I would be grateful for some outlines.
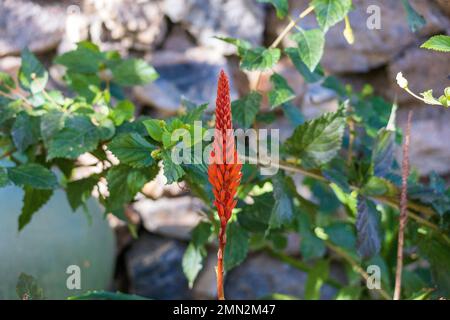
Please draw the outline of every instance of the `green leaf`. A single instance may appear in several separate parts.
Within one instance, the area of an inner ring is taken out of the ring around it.
[[[47,83],[48,79],[48,73],[44,67],[34,55],[26,48],[21,54],[22,64],[18,76],[19,82],[21,86],[24,90],[29,91],[34,94],[41,92],[45,87]]]
[[[325,37],[323,31],[319,29],[306,30],[300,29],[299,31],[291,36],[291,39],[297,43],[298,47],[299,55],[304,64],[306,65],[311,73],[315,70],[319,63],[323,55],[325,42]]]
[[[25,164],[15,167],[8,167],[8,176],[11,181],[15,184],[19,186],[28,186],[32,188],[39,189],[54,189],[58,187],[57,179],[54,173],[48,169],[41,165],[36,163],[28,163],[30,164]]]
[[[40,119],[40,132],[44,142],[47,147],[52,137],[59,131],[63,129],[66,116],[66,113],[60,111],[52,110],[42,115]]]
[[[362,288],[361,287],[351,286],[341,288],[335,298],[337,300],[359,300],[362,290]]]
[[[412,6],[408,0],[402,0],[402,3],[405,10],[407,14],[407,19],[410,29],[412,32],[416,32],[423,28],[426,24],[426,22],[425,18],[416,11]]]
[[[24,194],[22,210],[18,220],[19,231],[21,230],[31,221],[33,214],[37,212],[41,207],[47,203],[53,194],[53,190],[42,190],[34,188],[29,186],[25,186],[24,189],[25,194]]]
[[[269,222],[274,202],[274,199],[271,193],[265,193],[261,195],[253,198],[255,204],[249,205],[245,205],[242,210],[237,216],[238,221],[241,226],[247,230],[251,232],[258,233],[263,233],[267,230],[269,226]]]
[[[0,125],[2,125],[7,121],[15,117],[17,113],[18,113],[23,109],[22,105],[22,101],[19,99],[14,101],[6,98],[0,95]]]
[[[69,182],[66,188],[66,194],[70,205],[73,211],[75,211],[88,200],[91,196],[94,186],[98,183],[99,179],[99,175],[93,175],[86,178],[73,181]]]
[[[217,39],[231,44],[237,47],[238,51],[238,55],[239,57],[243,57],[244,56],[246,51],[250,49],[251,49],[252,45],[247,41],[240,39],[233,38],[229,37],[214,37]]]
[[[367,196],[388,196],[392,197],[397,195],[397,189],[395,185],[394,185],[389,181],[379,177],[373,176],[369,178],[369,179],[366,183],[361,190],[361,193]]]
[[[270,228],[277,228],[281,226],[289,224],[293,218],[293,203],[288,184],[293,182],[286,177],[280,172],[272,178],[273,188],[273,195],[275,202],[270,219]]]
[[[263,3],[270,3],[275,7],[277,16],[280,19],[284,18],[287,14],[289,9],[288,4],[288,0],[257,0],[258,2]]]
[[[74,50],[65,53],[59,56],[55,59],[55,63],[63,65],[69,69],[67,70],[77,73],[96,73],[100,68],[101,63],[103,62],[105,58],[96,45],[86,41],[84,41],[77,44],[77,48]]]
[[[372,150],[372,163],[373,167],[374,175],[380,177],[385,177],[389,174],[394,160],[395,138],[395,131],[389,130],[383,128],[379,130],[379,131],[377,136],[375,140],[374,146]]]
[[[280,105],[289,101],[295,98],[295,94],[291,87],[290,87],[285,79],[281,75],[274,73],[270,78],[273,88],[268,94],[269,102],[271,106],[271,109],[273,109]]]
[[[133,199],[137,192],[139,192],[146,183],[154,179],[159,171],[159,167],[155,164],[152,168],[142,168],[138,169],[130,167],[124,164],[112,167],[107,173],[106,178],[108,184],[109,196],[106,200],[106,206],[109,211],[123,208],[124,205],[128,203]]]
[[[39,117],[31,116],[24,112],[20,112],[17,116],[13,126],[11,132],[12,139],[18,151],[22,152],[26,150],[30,146],[34,144],[38,141],[39,137],[40,129],[39,131],[40,121]]]
[[[425,103],[431,105],[443,105],[440,101],[433,96],[433,90],[429,90],[422,93],[420,94],[423,96],[424,100]]]
[[[155,80],[158,78],[158,74],[154,68],[141,59],[132,58],[123,61],[117,65],[112,68],[113,77],[115,82],[120,85],[124,86],[128,86],[139,85],[145,84]]]
[[[263,71],[271,68],[279,61],[281,54],[280,50],[277,48],[271,48],[267,49],[262,47],[256,47],[258,48],[250,49],[246,50],[242,58],[241,64],[241,68],[248,70],[259,70]]]
[[[92,151],[96,149],[100,139],[100,132],[87,116],[75,115],[66,119],[64,128],[55,134],[48,144],[48,150],[47,159],[60,158],[74,159],[86,152]]]
[[[88,101],[92,101],[96,96],[96,90],[99,90],[101,83],[101,81],[97,74],[84,74],[68,71],[65,75],[64,79],[69,87],[76,92],[82,97],[83,97]]]
[[[140,168],[149,166],[153,164],[154,160],[151,156],[151,151],[155,150],[155,146],[150,143],[137,133],[133,132],[131,133],[121,134],[115,137],[108,145],[108,149],[123,163],[135,168]]]
[[[439,51],[442,52],[450,52],[450,36],[442,35],[437,35],[432,37],[423,44],[422,44],[421,48],[422,48]]]
[[[334,113],[327,113],[318,118],[308,121],[296,128],[292,136],[286,141],[285,145],[287,152],[301,159],[306,164],[312,166],[319,166],[325,164],[335,157],[341,147],[342,139],[344,133],[345,119],[342,109]]]
[[[16,88],[16,85],[14,80],[9,74],[4,72],[0,72],[0,92],[7,93],[9,93],[11,90]]]
[[[164,120],[153,119],[149,119],[142,122],[151,138],[155,140],[156,141],[161,142],[162,140],[162,135],[163,135],[166,124]]]
[[[308,260],[322,257],[325,253],[326,249],[324,241],[316,236],[312,231],[312,226],[308,215],[303,213],[298,216],[299,224],[299,234],[301,238],[300,247],[300,251],[304,260]]]
[[[236,124],[244,129],[248,129],[254,122],[257,114],[259,110],[262,99],[262,97],[259,93],[255,91],[251,91],[248,95],[245,96],[240,99],[233,101],[231,106],[232,110],[233,119]]]
[[[127,100],[123,100],[118,103],[115,107],[115,108],[111,110],[110,116],[116,126],[120,126],[123,122],[131,120],[133,118],[135,110],[135,106],[134,105],[131,101]]]
[[[6,168],[0,167],[0,188],[4,187],[10,184],[10,183],[7,172]]]
[[[182,263],[183,271],[189,283],[189,287],[192,288],[193,285],[196,278],[203,267],[203,261],[206,256],[207,252],[205,246],[207,243],[209,238],[212,233],[211,224],[204,222],[200,222],[194,229],[192,232],[192,239],[185,252],[183,258]]]
[[[192,288],[195,280],[198,274],[203,268],[203,261],[206,255],[206,251],[204,247],[197,248],[193,243],[190,243],[187,248],[183,256],[182,263],[183,271],[187,279],[189,284],[189,288]]]
[[[364,258],[367,259],[375,255],[379,252],[381,245],[379,214],[374,203],[371,201],[361,196],[358,196],[358,202],[357,207],[358,213],[356,222],[357,236],[357,250],[359,255]]]
[[[185,124],[192,124],[195,122],[193,121],[201,120],[202,116],[207,108],[209,104],[202,104],[198,106],[197,106],[191,102],[187,101],[186,99],[182,99],[182,105],[187,108],[187,112],[179,117],[179,120]]]
[[[325,281],[328,277],[329,273],[329,262],[325,260],[319,260],[308,274],[308,278],[305,285],[305,292],[304,296],[306,300],[320,300],[320,290]]]
[[[328,235],[329,241],[341,247],[351,251],[355,250],[356,244],[356,238],[354,228],[350,224],[341,222],[335,222],[324,229],[325,233]]]
[[[311,83],[316,83],[324,78],[324,72],[322,68],[319,64],[312,73],[302,60],[299,49],[291,47],[285,49],[286,54],[288,55],[298,72],[302,75],[306,82]]]
[[[16,292],[19,299],[24,300],[41,300],[45,299],[43,289],[39,285],[34,277],[25,273],[21,273],[18,280],[16,287]]]
[[[338,0],[340,1],[332,0],[312,0],[311,4],[314,8],[316,15],[317,20],[324,32],[327,32],[329,28],[341,21],[347,15],[350,10],[352,6],[352,0]]]
[[[184,175],[184,171],[182,167],[178,164],[176,164],[172,161],[171,154],[170,150],[165,150],[161,152],[161,153],[164,169],[163,167],[165,177],[167,178],[167,184],[170,184],[177,181]]]
[[[249,247],[249,236],[247,232],[243,228],[239,226],[237,222],[232,222],[228,224],[226,232],[227,243],[226,243],[224,255],[224,268],[225,272],[229,271],[243,262],[247,256]]]

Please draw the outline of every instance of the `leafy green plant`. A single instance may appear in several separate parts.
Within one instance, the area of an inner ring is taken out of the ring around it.
[[[334,91],[341,105],[338,110],[305,122],[301,113],[292,103],[295,94],[281,74],[272,73],[272,87],[267,93],[259,89],[259,81],[248,94],[231,103],[234,126],[258,129],[274,120],[273,112],[283,113],[295,127],[293,133],[280,148],[280,160],[268,164],[259,158],[255,164],[243,163],[241,183],[237,190],[238,201],[226,231],[227,245],[223,253],[225,273],[242,263],[251,249],[263,251],[309,274],[304,297],[311,299],[319,299],[321,287],[326,284],[337,289],[336,299],[392,298],[396,260],[401,174],[393,153],[402,139],[401,130],[395,127],[396,107],[374,94],[370,85],[358,92],[324,72],[320,64],[326,31],[344,21],[347,39],[350,24],[347,16],[352,8],[352,1],[314,0],[297,18],[292,20],[269,47],[253,47],[242,39],[218,38],[236,46],[242,70],[269,72],[285,54],[307,83],[317,83]],[[65,66],[64,82],[73,91],[68,94],[55,90],[47,90],[48,73],[39,61],[28,51],[23,52],[18,86],[10,76],[0,73],[0,136],[1,158],[10,161],[0,169],[0,186],[14,184],[23,188],[25,193],[19,228],[25,227],[37,210],[47,202],[56,188],[64,188],[72,209],[82,206],[93,190],[102,180],[107,182],[108,194],[100,193],[100,199],[106,210],[125,220],[124,209],[147,182],[151,181],[162,167],[168,183],[185,180],[193,195],[205,202],[205,218],[194,230],[181,264],[191,287],[204,264],[206,247],[219,232],[221,223],[212,204],[214,199],[205,163],[179,164],[173,161],[171,153],[180,143],[191,148],[197,141],[172,138],[175,131],[182,128],[189,132],[208,129],[212,116],[205,111],[206,107],[185,101],[183,111],[168,119],[154,119],[144,116],[134,117],[134,105],[124,97],[123,87],[147,83],[157,77],[155,70],[140,59],[123,59],[115,52],[101,52],[93,43],[81,42],[76,49],[56,58],[55,63]],[[440,177],[433,174],[425,186],[413,172],[408,178],[408,200],[405,206],[409,221],[405,234],[404,275],[401,298],[450,297],[450,281],[448,274],[450,240],[449,235],[450,191]],[[80,180],[73,180],[71,172],[81,165],[76,160],[82,153],[91,153],[101,170]],[[298,20],[314,12],[320,28],[312,30],[298,30],[291,36],[297,46],[281,49],[277,47],[294,28]],[[288,233],[298,233],[301,239],[299,260],[283,253]],[[370,290],[366,285],[370,264],[381,269],[381,288]],[[337,261],[344,266],[348,281],[343,284],[332,277],[329,263]],[[287,15],[287,0],[271,1],[280,18]],[[262,175],[258,169],[269,165],[280,169],[275,176]],[[266,114],[260,110],[264,95],[268,97],[272,111]],[[293,174],[304,176],[302,182],[294,183]],[[311,199],[306,199],[301,188],[312,195]],[[202,129],[194,121],[204,119]]]

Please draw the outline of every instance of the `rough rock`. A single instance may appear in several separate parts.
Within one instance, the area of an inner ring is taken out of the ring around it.
[[[353,0],[355,10],[351,11],[349,17],[355,38],[355,43],[349,46],[343,35],[344,24],[340,23],[331,28],[327,34],[325,51],[322,63],[327,70],[333,73],[364,72],[383,66],[407,48],[414,45],[418,46],[415,42],[418,36],[429,36],[449,29],[450,21],[434,2],[429,1],[415,0],[410,2],[418,12],[424,16],[428,24],[417,34],[412,33],[409,29],[404,10],[400,0],[390,0],[375,2],[380,7],[381,29],[369,30],[366,23],[370,15],[366,12],[368,7],[375,3],[370,0]],[[308,5],[309,1],[305,0],[291,1],[291,15],[296,18]],[[315,15],[309,15],[298,23],[302,28],[312,28],[317,26]],[[279,33],[287,22],[277,22],[275,16],[270,16],[268,25],[279,25],[272,29]],[[287,47],[295,45],[287,36],[282,43]]]
[[[199,222],[202,218],[200,212],[203,207],[202,203],[199,199],[187,196],[172,198],[163,198],[155,200],[147,199],[141,199],[133,204],[133,209],[140,214],[143,225],[145,229],[151,232],[173,238],[185,240],[190,239],[190,232]]]
[[[449,164],[450,154],[450,128],[448,124],[450,123],[450,114],[449,110],[441,107],[436,107],[425,105],[417,105],[412,108],[400,108],[398,116],[399,127],[406,128],[406,122],[407,114],[410,109],[414,110],[411,131],[410,158],[411,166],[417,168],[422,175],[427,175],[434,171],[440,174],[450,174]],[[401,148],[397,148],[397,159],[401,161]]]
[[[176,240],[172,240],[149,234],[143,233],[132,245],[125,254],[125,262],[129,284],[131,293],[155,299],[191,299],[192,292],[188,287],[188,283],[182,271],[182,258],[186,247],[185,243]]]
[[[163,45],[162,50],[169,51],[183,52],[184,51],[195,46],[195,44],[192,39],[187,32],[178,25],[174,25],[171,29]]]
[[[27,47],[32,51],[41,53],[49,51],[57,47],[62,38],[64,32],[65,22],[66,6],[54,1],[43,2],[39,2],[23,0],[2,0],[0,4],[0,56],[19,54],[21,50]]]
[[[263,253],[256,253],[250,255],[241,265],[230,271],[225,280],[225,291],[228,299],[257,299],[275,293],[290,295],[301,298],[303,295],[307,278],[307,274]],[[321,290],[322,299],[332,299],[337,290],[327,285],[324,285]]]
[[[101,44],[104,49],[115,49],[126,52],[130,49],[141,50],[145,51],[153,49],[162,42],[167,31],[167,24],[159,2],[150,0],[132,1],[134,0],[85,0],[84,12],[89,16],[90,22],[90,35],[94,42]]]
[[[450,16],[450,2],[447,0],[435,0],[441,9],[446,13],[449,18]]]
[[[209,109],[212,111],[215,105],[215,101],[217,86],[217,78],[222,68],[229,74],[229,70],[225,58],[216,51],[205,48],[196,47],[186,50],[185,52],[165,51],[155,53],[155,55],[151,57],[150,62],[155,68],[160,76],[157,80],[145,86],[136,87],[133,91],[135,96],[138,101],[144,104],[153,106],[169,114],[177,111],[181,105],[181,99],[183,97],[197,104],[205,103],[209,103]],[[232,79],[230,77],[231,87],[231,95],[233,99],[238,97],[234,88]]]
[[[414,92],[418,93],[433,89],[436,96],[442,95],[445,87],[449,85],[448,77],[450,74],[450,66],[448,54],[419,48],[412,48],[404,54],[390,63],[388,67],[388,75],[390,87],[389,94],[392,99],[396,96],[400,103],[407,103],[417,105],[418,101],[398,86],[395,79],[398,72],[402,72],[404,76],[408,79],[410,89]]]
[[[212,0],[208,1],[200,0],[164,0],[162,5],[164,13],[169,17],[172,22],[181,24],[195,37],[200,45],[217,49],[221,52],[227,54],[231,54],[236,52],[235,47],[214,38],[216,36],[224,36],[244,39],[255,45],[261,44],[264,30],[265,13],[262,6],[255,1],[241,0]]]

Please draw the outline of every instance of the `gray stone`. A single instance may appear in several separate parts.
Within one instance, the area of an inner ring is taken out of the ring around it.
[[[449,29],[450,22],[443,12],[439,9],[435,3],[429,1],[415,0],[411,2],[418,12],[424,16],[428,24],[417,34],[412,33],[409,29],[404,10],[400,0],[393,0],[377,1],[376,5],[380,7],[381,29],[377,30],[369,30],[366,23],[369,15],[366,11],[369,5],[373,5],[375,1],[367,0],[353,0],[355,9],[348,15],[354,32],[355,40],[353,45],[348,44],[343,35],[344,23],[340,23],[332,27],[328,32],[326,38],[326,45],[322,63],[325,68],[332,73],[364,72],[377,68],[386,64],[410,46],[419,46],[415,43],[418,36],[429,36]],[[291,1],[291,15],[296,18],[308,5],[309,1],[305,0]],[[317,27],[315,16],[310,14],[298,23],[303,29]],[[278,34],[287,23],[278,23],[272,15],[269,19],[271,25],[278,26],[273,28]],[[287,36],[283,42],[286,47],[296,45]]]
[[[0,56],[19,54],[21,50],[27,47],[34,52],[40,53],[49,51],[57,47],[62,38],[64,32],[66,7],[60,3],[51,1],[45,2],[39,2],[23,0],[2,0],[0,4]]]
[[[128,278],[130,283],[129,292],[154,299],[190,299],[192,293],[188,287],[188,283],[182,271],[182,259],[186,246],[183,242],[172,240],[149,234],[144,233],[132,244],[130,248],[125,254],[125,261]]]
[[[85,0],[85,13],[89,16],[90,22],[90,35],[95,42],[101,44],[104,49],[117,49],[125,53],[130,49],[146,51],[152,50],[163,41],[167,30],[167,24],[158,1],[148,0],[135,1],[131,0]]]
[[[198,104],[205,103],[209,103],[209,110],[213,110],[215,106],[215,100],[217,88],[217,79],[221,69],[223,69],[230,75],[231,91],[231,95],[233,99],[237,97],[236,91],[233,87],[233,82],[225,59],[215,51],[197,47],[188,50],[184,53],[169,51],[165,51],[157,53],[152,57],[150,62],[156,69],[160,76],[157,80],[145,86],[136,87],[133,91],[137,100],[144,104],[153,106],[164,112],[170,113],[174,113],[181,107],[181,100],[183,97]]]
[[[236,48],[232,46],[214,38],[216,36],[224,36],[244,39],[255,45],[261,44],[264,30],[265,15],[262,6],[255,1],[241,0],[164,0],[162,6],[165,14],[175,23],[181,23],[197,40],[200,45],[217,49],[221,52],[227,54],[231,54],[236,52]]]
[[[307,274],[263,253],[256,253],[250,255],[241,265],[230,271],[225,280],[225,291],[227,299],[257,299],[275,293],[290,295],[301,298],[304,295],[305,285],[307,278]],[[331,299],[335,295],[336,290],[328,285],[324,285],[321,290],[321,299]]]
[[[133,204],[133,209],[140,214],[143,225],[148,231],[172,238],[187,240],[190,239],[190,232],[199,222],[202,218],[201,211],[204,205],[199,199],[187,196],[172,198],[163,198],[155,200],[147,199],[141,199]]]

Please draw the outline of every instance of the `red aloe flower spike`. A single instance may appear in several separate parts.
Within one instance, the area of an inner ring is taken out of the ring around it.
[[[235,147],[233,130],[232,125],[232,120],[230,96],[229,84],[228,79],[223,69],[219,75],[216,103],[216,122],[213,147],[211,154],[211,162],[208,169],[208,174],[209,180],[213,188],[215,199],[214,204],[217,209],[220,221],[219,242],[217,273],[217,281],[218,299],[224,300],[223,283],[223,255],[226,242],[226,227],[232,213],[233,209],[238,201],[234,199],[241,179],[241,170],[242,164],[238,163],[238,155]]]

